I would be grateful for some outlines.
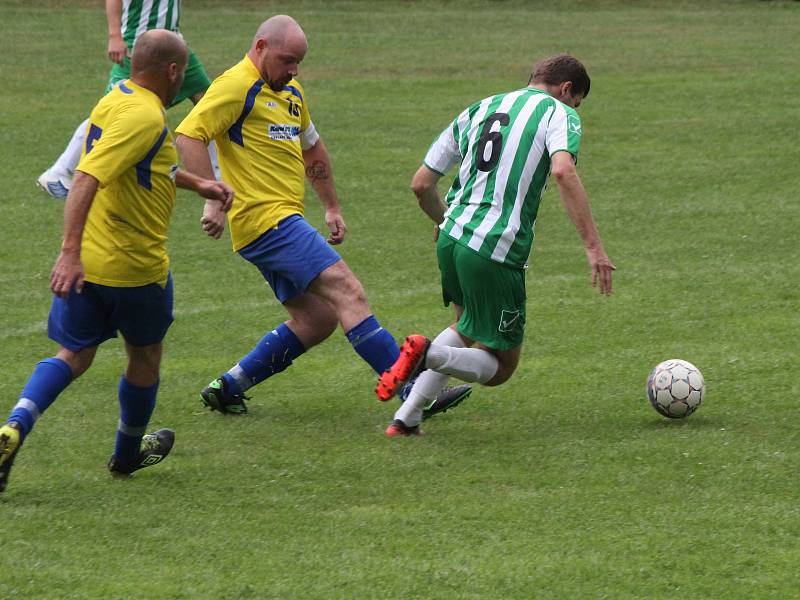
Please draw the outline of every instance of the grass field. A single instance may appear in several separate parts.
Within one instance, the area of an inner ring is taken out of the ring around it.
[[[800,66],[800,2],[324,2],[302,2],[185,1],[181,29],[213,77],[241,58],[258,23],[271,14],[289,12],[305,27],[311,46],[301,72],[314,120],[331,153],[350,235],[340,251],[365,285],[375,313],[398,339],[413,331],[436,334],[451,316],[441,303],[429,224],[407,187],[433,137],[469,102],[526,84],[531,63],[542,56],[568,50],[585,61],[594,82],[582,109],[584,137],[579,165],[607,251],[618,267],[611,299],[591,289],[582,248],[553,188],[544,197],[528,279],[529,317],[522,363],[511,383],[479,390],[460,408],[427,422],[422,438],[388,440],[381,435],[394,409],[374,400],[374,376],[339,333],[297,361],[291,369],[254,389],[250,415],[230,419],[202,411],[196,391],[242,356],[285,315],[255,270],[231,252],[228,237],[216,243],[199,233],[199,199],[180,193],[169,242],[176,288],[176,320],[169,334],[154,425],[176,429],[176,448],[165,463],[119,482],[105,472],[117,421],[116,384],[125,362],[121,341],[104,344],[90,372],[71,386],[42,418],[18,457],[8,490],[0,500],[0,598],[697,598],[790,598],[800,590],[800,452],[798,364],[798,145]],[[0,273],[3,415],[11,409],[35,363],[56,350],[46,335],[49,272],[60,245],[62,207],[33,186],[106,86],[105,23],[101,2],[0,1],[0,159],[4,188]],[[708,385],[706,402],[686,421],[667,421],[651,410],[643,390],[648,371],[672,356],[690,360],[702,369]],[[308,217],[322,226],[318,201],[309,193]],[[169,112],[173,126],[189,111],[185,104]]]

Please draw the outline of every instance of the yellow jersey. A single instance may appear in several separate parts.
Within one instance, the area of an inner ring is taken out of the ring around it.
[[[286,217],[295,214],[303,215],[304,180],[305,166],[302,153],[301,138],[306,130],[313,129],[303,89],[294,78],[280,91],[271,90],[249,57],[245,56],[243,60],[215,79],[203,97],[176,129],[177,133],[206,143],[215,140],[222,177],[235,191],[234,201],[228,216],[234,252],[249,244]]]
[[[166,115],[160,99],[152,92],[128,80],[114,87],[94,108],[89,119],[82,156],[77,169],[97,179],[100,184],[88,214],[81,245],[81,256],[87,281],[114,287],[136,287],[153,283],[166,284],[169,267],[166,245],[167,230],[175,199],[175,176],[177,169],[177,153],[166,123]]]

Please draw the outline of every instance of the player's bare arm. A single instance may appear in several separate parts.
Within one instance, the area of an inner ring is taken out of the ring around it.
[[[418,200],[420,207],[437,226],[443,222],[446,206],[438,192],[437,185],[441,175],[432,170],[425,165],[418,169],[413,178],[411,184],[411,188]]]
[[[212,168],[206,145],[203,141],[179,134],[176,140],[176,146],[180,154],[185,170],[204,179],[214,179]],[[205,233],[215,239],[219,239],[224,231],[226,216],[219,203],[209,200],[205,204],[201,221],[201,225]]]
[[[123,39],[121,28],[122,6],[122,0],[106,0],[106,14],[108,26],[108,58],[113,62],[121,65],[128,54],[128,49]]]
[[[177,169],[175,180],[177,187],[191,190],[208,200],[219,203],[220,208],[223,212],[227,212],[230,208],[232,204],[234,196],[234,190],[224,182],[211,179],[204,179],[184,169]]]
[[[214,180],[213,170],[206,145],[202,140],[191,138],[185,135],[178,134],[176,140],[176,145],[183,163],[185,170],[204,179]]]
[[[588,196],[577,172],[572,155],[567,152],[557,152],[552,159],[551,173],[556,182],[562,200],[569,216],[574,224],[584,243],[588,260],[592,270],[592,286],[599,284],[600,292],[607,295],[612,292],[612,271],[616,268],[606,254],[603,245],[592,216]]]
[[[84,280],[84,271],[81,259],[81,243],[87,216],[100,183],[96,178],[81,171],[77,171],[65,203],[64,214],[64,232],[61,251],[51,272],[50,287],[53,293],[62,298],[66,298],[74,285],[77,294],[82,291]]]
[[[333,181],[332,166],[330,156],[323,142],[320,138],[311,148],[302,151],[305,165],[305,174],[321,201],[325,210],[325,220],[330,232],[327,242],[334,245],[342,242],[346,233],[346,225],[341,214],[341,210]]]

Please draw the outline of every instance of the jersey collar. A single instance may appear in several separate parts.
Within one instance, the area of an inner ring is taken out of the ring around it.
[[[164,108],[160,98],[152,91],[142,86],[137,84],[130,79],[128,79],[121,82],[117,85],[122,93],[130,94],[133,93],[140,93],[144,97],[154,102],[163,110]]]

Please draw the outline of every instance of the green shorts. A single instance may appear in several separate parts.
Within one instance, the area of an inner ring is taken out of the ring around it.
[[[202,64],[195,54],[190,49],[188,62],[183,84],[176,97],[170,106],[174,106],[186,99],[191,97],[208,89],[211,82]],[[126,56],[122,65],[114,64],[110,72],[109,79],[105,92],[106,94],[119,82],[130,78],[130,57]]]
[[[437,253],[445,306],[452,302],[463,307],[464,311],[457,325],[458,332],[495,350],[506,350],[520,346],[523,340],[526,317],[526,303],[525,270],[509,267],[483,257],[473,250],[457,242],[442,231],[437,244]]]

